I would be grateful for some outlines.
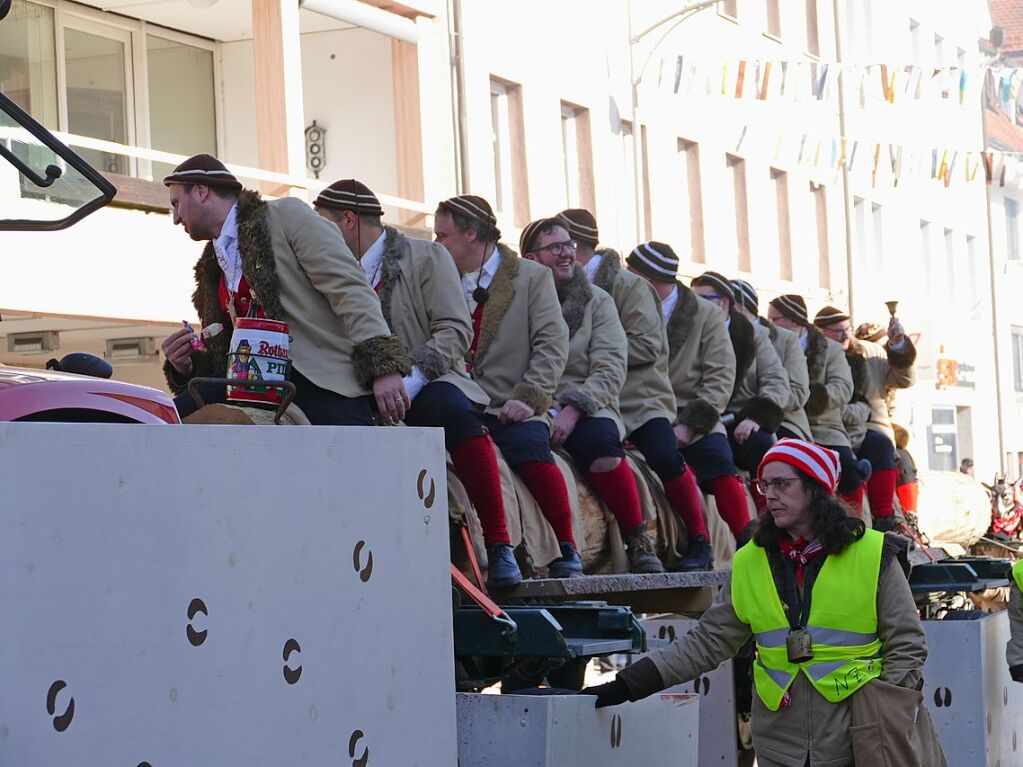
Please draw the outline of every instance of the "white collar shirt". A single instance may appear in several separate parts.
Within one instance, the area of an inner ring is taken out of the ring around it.
[[[382,263],[386,233],[382,233],[378,238],[366,251],[361,258],[360,263],[368,281],[371,287],[376,287],[379,283],[381,279]]]
[[[602,261],[602,256],[599,254],[594,254],[584,266],[584,270],[591,283],[594,279]]]
[[[662,315],[665,323],[668,322],[678,302],[679,291],[676,285],[670,295],[662,301]]]
[[[470,314],[476,310],[477,304],[473,297],[473,293],[477,287],[488,288],[497,272],[501,259],[499,251],[496,247],[493,253],[484,263],[482,271],[476,270],[462,276],[462,284],[465,297]]]
[[[212,241],[218,263],[224,275],[226,286],[229,292],[234,293],[238,290],[242,276],[242,268],[240,254],[238,246],[237,202],[232,207],[221,229],[220,235]]]

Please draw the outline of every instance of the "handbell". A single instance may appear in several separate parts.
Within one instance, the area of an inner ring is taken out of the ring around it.
[[[885,304],[888,310],[891,317],[895,317],[899,301],[897,300],[892,300],[890,301],[886,301]]]

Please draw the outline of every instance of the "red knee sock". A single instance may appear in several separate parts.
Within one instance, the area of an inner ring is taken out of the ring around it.
[[[469,436],[457,444],[450,452],[455,472],[463,484],[480,520],[486,544],[500,543],[511,544],[507,528],[499,468],[496,460],[495,447],[488,436]]]
[[[866,493],[870,503],[872,517],[891,517],[894,513],[893,501],[897,485],[898,473],[896,469],[875,469],[867,483]]]
[[[527,461],[517,465],[516,470],[536,500],[542,512],[551,525],[559,542],[568,542],[577,548],[572,532],[571,513],[567,491],[563,477],[556,464],[540,461]]]
[[[856,490],[851,492],[837,494],[850,508],[853,515],[862,519],[863,511],[862,503],[865,492],[865,486],[861,483]]]
[[[917,509],[918,487],[917,481],[896,486],[896,493],[900,501],[903,511],[909,513],[915,513]]]
[[[742,481],[733,474],[712,479],[708,484],[716,502],[718,513],[728,526],[734,536],[738,536],[750,522],[747,500]]]
[[[587,476],[589,480],[615,517],[622,532],[626,535],[631,534],[643,521],[642,511],[634,476],[626,461],[622,459],[614,470],[607,472],[598,472],[590,471]]]
[[[702,509],[702,496],[697,485],[693,471],[687,467],[681,476],[664,483],[665,491],[670,503],[687,528],[687,532],[690,537],[697,534],[709,537]]]

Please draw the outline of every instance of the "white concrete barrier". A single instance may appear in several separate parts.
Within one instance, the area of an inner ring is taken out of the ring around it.
[[[661,694],[635,703],[595,710],[593,696],[561,695],[552,696],[457,694],[459,764],[468,767],[615,767],[698,767],[699,696],[687,694]]]
[[[4,649],[0,656],[0,764],[24,767],[291,765],[454,765],[456,758],[454,683],[444,452],[441,431],[415,429],[218,426],[173,427],[2,423],[0,427],[0,588]]]

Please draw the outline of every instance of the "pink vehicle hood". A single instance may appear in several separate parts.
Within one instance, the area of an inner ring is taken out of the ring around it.
[[[84,409],[119,415],[141,423],[152,424],[180,423],[173,401],[166,393],[152,388],[109,380],[52,371],[7,367],[0,364],[0,421],[11,421],[45,411],[61,409]]]

